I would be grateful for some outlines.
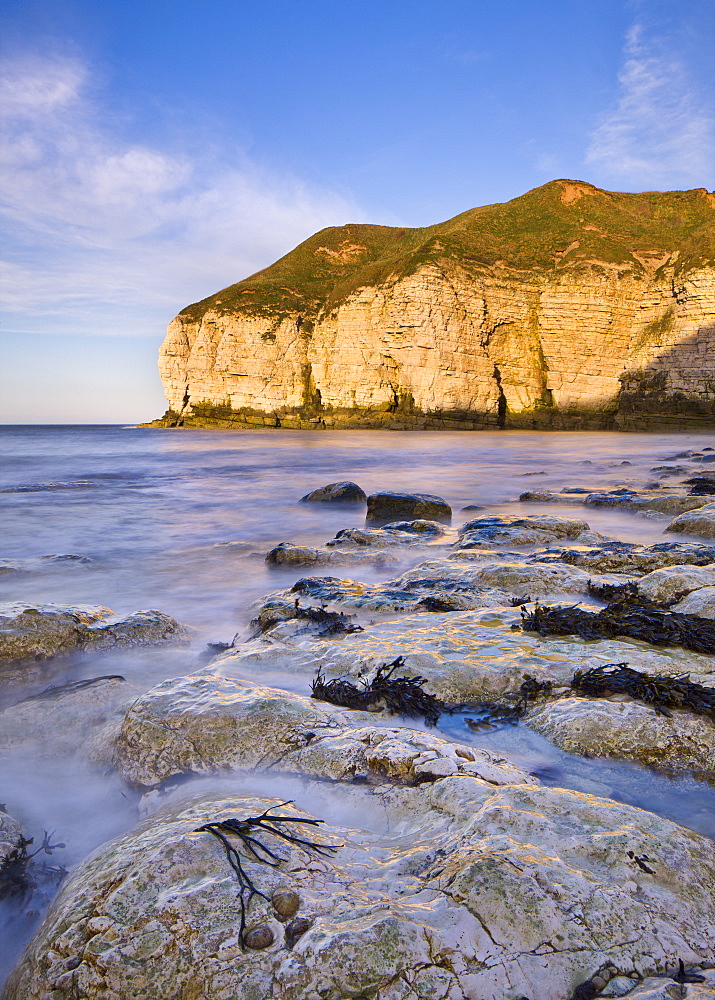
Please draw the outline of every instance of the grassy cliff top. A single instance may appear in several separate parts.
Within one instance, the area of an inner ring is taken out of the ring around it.
[[[209,309],[224,313],[241,312],[275,318],[301,313],[307,321],[321,309],[336,306],[359,288],[412,273],[424,264],[457,264],[469,270],[482,271],[498,265],[521,271],[576,270],[596,262],[639,270],[675,263],[677,273],[715,260],[715,195],[701,189],[668,192],[622,193],[604,191],[584,182],[561,179],[549,183],[508,202],[471,209],[443,223],[423,228],[405,229],[364,224],[328,228],[318,232],[269,267],[181,311],[181,318],[197,320]]]

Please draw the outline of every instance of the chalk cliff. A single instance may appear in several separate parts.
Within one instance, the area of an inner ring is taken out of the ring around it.
[[[417,230],[353,224],[320,231],[270,267],[182,311],[169,326],[158,363],[170,409],[159,423],[165,426],[410,427],[433,428],[554,427],[703,429],[715,425],[715,195],[703,189],[682,192],[610,193],[579,181],[557,180],[506,203],[472,209],[447,222]]]

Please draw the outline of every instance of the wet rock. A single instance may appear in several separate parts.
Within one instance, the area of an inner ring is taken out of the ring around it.
[[[696,510],[685,512],[677,517],[666,527],[665,531],[697,535],[708,538],[715,538],[715,502],[701,506]]]
[[[330,561],[330,554],[314,547],[297,545],[283,541],[267,552],[265,559],[269,565],[280,566],[297,566],[314,564]]]
[[[7,856],[17,843],[22,835],[22,828],[20,823],[16,819],[6,812],[4,804],[0,804],[0,860]]]
[[[118,621],[106,624],[98,624],[91,626],[83,644],[86,649],[101,651],[122,647],[153,645],[165,643],[184,644],[189,642],[192,635],[192,630],[182,625],[170,616],[155,610],[147,610],[133,613]]]
[[[449,524],[452,516],[451,507],[440,497],[427,494],[413,494],[394,492],[382,492],[368,496],[367,505],[366,524],[382,525],[394,521],[404,520],[427,519]]]
[[[46,604],[31,605],[18,603],[0,605],[0,664],[18,664],[46,659],[86,649],[101,651],[119,646],[148,645],[170,642],[188,642],[191,631],[172,618],[157,611],[140,611],[117,621],[106,621],[114,615],[107,607],[70,607]]]
[[[207,797],[173,805],[99,850],[72,873],[10,979],[7,1000],[69,1000],[74,994],[89,1000],[131,996],[227,996],[238,999],[358,995],[355,989],[378,1000],[396,1000],[395,983],[416,983],[415,996],[474,997],[497,1000],[519,997],[562,1000],[610,959],[620,970],[637,968],[644,974],[695,961],[715,948],[715,847],[712,841],[641,810],[576,792],[523,785],[496,788],[459,774],[417,787],[350,788],[350,812],[366,818],[363,827],[328,825],[317,836],[338,850],[312,865],[296,845],[274,839],[270,843],[284,860],[275,868],[250,862],[251,877],[268,899],[290,871],[310,924],[288,950],[278,947],[240,950],[236,935],[238,915],[236,880],[220,844],[206,833],[195,832],[202,824],[260,813],[280,801],[251,796]],[[274,928],[271,902],[255,896],[248,911],[252,926]],[[325,793],[319,783],[300,792],[317,809]],[[629,853],[653,858],[652,875],[640,870],[629,860]],[[281,809],[309,818],[302,805]],[[543,941],[558,941],[558,948],[542,949]]]
[[[697,771],[703,774],[715,774],[715,724],[707,718],[676,709],[669,718],[659,714],[651,707],[638,702],[583,698],[565,698],[544,703],[528,710],[525,723],[566,752],[594,757],[608,757],[632,760],[651,766],[665,768],[672,771]]]
[[[704,565],[715,562],[715,547],[702,544],[665,542],[646,546],[623,542],[609,542],[602,545],[580,549],[564,549],[532,554],[530,561],[555,561],[567,563],[597,573],[622,573],[641,576],[665,566],[678,565]]]
[[[364,612],[375,612],[383,614],[476,609],[502,606],[509,603],[509,594],[476,582],[472,584],[460,574],[459,569],[450,563],[453,575],[417,576],[404,581],[400,578],[380,584],[366,584],[348,579],[329,577],[302,578],[288,591],[277,592],[265,600],[273,602],[289,601],[291,594],[300,594],[317,601],[332,603]]]
[[[350,481],[332,483],[317,489],[302,497],[300,503],[337,503],[347,505],[358,505],[366,503],[367,495],[358,485]]]
[[[85,566],[93,564],[94,560],[90,557],[77,554],[50,554],[45,556],[23,558],[12,560],[0,560],[0,574],[12,572],[30,573],[35,572],[41,572],[48,569]]]
[[[285,927],[285,940],[288,948],[292,948],[302,935],[306,933],[312,925],[312,921],[304,917],[298,917],[288,922]]]
[[[394,562],[396,557],[386,550],[387,545],[366,545],[346,544],[342,546],[322,548],[298,545],[288,542],[281,542],[267,553],[265,559],[268,564],[277,567],[290,567],[361,562]],[[402,539],[402,535],[399,539],[394,539],[393,543]]]
[[[664,513],[679,513],[697,508],[705,502],[704,498],[693,495],[658,494],[653,491],[645,492],[624,488],[605,492],[589,492],[585,490],[572,489],[558,493],[528,491],[521,494],[518,500],[525,502],[571,504],[578,503],[596,507],[606,507],[638,511],[648,511]]]
[[[705,587],[693,591],[682,600],[673,606],[673,610],[683,613],[711,619],[715,619],[715,586],[710,587]]]
[[[275,764],[289,751],[303,747],[310,732],[312,738],[322,729],[345,725],[340,716],[308,698],[272,688],[228,679],[208,671],[164,681],[137,699],[125,717],[116,749],[115,765],[127,781],[137,786],[153,786],[179,773],[204,773],[217,769],[268,767]]]
[[[662,602],[666,603],[680,600],[692,591],[705,587],[715,587],[715,563],[703,566],[683,565],[678,564],[656,570],[641,578],[638,582],[638,593],[655,602]]]
[[[632,990],[626,994],[610,993],[609,996],[623,996],[627,1000],[680,1000],[684,997],[688,1000],[715,1000],[715,988],[708,986],[703,987],[698,985],[686,987],[688,992],[684,992],[679,983],[675,982],[671,979],[658,976],[648,976]]]
[[[6,664],[28,660],[40,660],[76,651],[81,647],[91,625],[105,621],[113,614],[109,608],[102,606],[89,606],[71,607],[55,605],[33,605],[16,603],[0,605],[0,663]]]
[[[493,548],[500,545],[545,545],[557,539],[577,539],[590,529],[586,522],[546,516],[523,517],[495,516],[486,516],[471,520],[459,529],[459,540],[455,546],[459,549],[484,548]],[[603,537],[596,535],[590,542],[598,540]]]
[[[212,663],[212,668],[233,676],[255,676],[257,672],[274,670],[304,676],[306,688],[320,669],[327,678],[342,677],[360,679],[401,654],[404,658],[406,675],[426,677],[428,692],[449,703],[493,701],[507,694],[517,694],[526,674],[557,685],[569,683],[575,671],[599,664],[628,662],[632,667],[669,675],[676,673],[689,674],[694,682],[715,687],[715,659],[675,647],[664,651],[642,642],[616,638],[585,642],[575,636],[543,636],[513,630],[512,625],[522,622],[519,610],[504,605],[498,609],[458,613],[411,614],[399,619],[367,625],[362,633],[339,640],[315,640],[299,635],[279,635],[280,626],[266,637],[230,651]]]
[[[332,540],[328,541],[327,545],[331,547],[358,546],[383,546],[425,544],[445,534],[446,530],[437,522],[420,519],[409,522],[395,522],[387,524],[381,528],[351,528],[341,529]]]
[[[290,692],[242,683],[203,673],[163,682],[135,701],[125,719],[116,747],[114,760],[121,774],[132,784],[152,788],[171,777],[182,774],[257,767],[336,780],[375,777],[412,783],[440,773],[465,773],[496,784],[531,782],[533,778],[504,758],[485,751],[460,747],[439,737],[416,730],[374,726],[374,716],[364,712],[334,709]]]

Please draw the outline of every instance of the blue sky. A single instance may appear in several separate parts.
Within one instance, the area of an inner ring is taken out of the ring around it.
[[[134,422],[158,416],[166,408],[154,362],[166,325],[181,308],[268,264],[321,227],[355,221],[418,226],[445,220],[469,207],[508,200],[555,177],[579,178],[608,189],[635,190],[715,187],[715,3],[711,0],[491,0],[172,0],[5,0],[2,18],[2,284],[0,422]]]

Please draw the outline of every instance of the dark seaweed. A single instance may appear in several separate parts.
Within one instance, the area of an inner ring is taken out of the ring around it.
[[[707,477],[692,477],[684,482],[692,487],[688,490],[688,495],[698,496],[703,495],[715,495],[715,480]]]
[[[300,607],[296,598],[295,609],[295,618],[304,619],[317,626],[320,635],[325,636],[329,635],[346,634],[362,631],[363,627],[349,621],[351,616],[339,612],[329,611],[324,608]]]
[[[209,832],[223,845],[228,861],[237,877],[239,885],[240,920],[239,939],[242,949],[245,943],[246,919],[250,903],[254,896],[259,896],[268,902],[271,898],[255,886],[244,866],[245,860],[268,865],[277,869],[286,859],[277,854],[257,837],[264,832],[293,844],[306,853],[312,852],[327,857],[338,848],[334,845],[324,845],[287,833],[274,824],[299,824],[316,827],[324,824],[322,820],[271,814],[272,809],[291,804],[285,801],[278,806],[271,807],[258,816],[239,819],[232,818],[219,822],[206,824],[193,832]],[[237,837],[246,852],[246,859],[242,859],[238,849],[229,841],[229,836]]]
[[[458,607],[453,603],[446,599],[430,595],[424,598],[415,606],[415,610],[419,609],[430,612],[453,612],[464,609]]]
[[[547,696],[551,694],[553,686],[551,681],[539,681],[527,676],[520,687],[518,695],[512,695],[510,700],[505,700],[497,702],[482,702],[469,706],[469,711],[477,715],[477,719],[469,718],[465,720],[468,727],[475,731],[481,731],[488,727],[511,724],[515,726],[525,713],[529,702],[541,696]]]
[[[535,631],[542,635],[555,635],[576,634],[585,639],[598,639],[625,636],[642,640],[655,645],[679,645],[699,653],[715,654],[715,625],[706,619],[695,616],[660,609],[640,603],[635,604],[626,599],[610,604],[596,614],[574,606],[543,607],[537,604],[530,613],[522,609],[522,622],[520,627],[526,631]]]
[[[363,681],[359,687],[346,678],[337,678],[326,682],[320,670],[312,683],[311,697],[337,705],[360,710],[372,710],[385,707],[390,713],[414,717],[424,717],[428,725],[437,725],[441,712],[453,710],[439,699],[423,690],[426,680],[419,676],[409,678],[393,676],[394,672],[404,666],[404,656],[399,656],[391,663],[380,666],[370,683]]]
[[[54,851],[65,847],[65,843],[51,844],[52,834],[45,831],[42,844],[32,853],[27,850],[34,842],[34,838],[27,839],[20,836],[14,848],[0,861],[0,899],[16,899],[25,900],[38,888],[41,881],[51,880],[58,884],[68,871],[62,866],[50,866],[45,863],[33,865],[33,859],[42,852],[50,856]]]
[[[704,976],[685,969],[684,963],[682,959],[679,959],[679,967],[677,972],[671,977],[677,982],[682,984],[689,983],[698,983],[706,981]]]
[[[630,668],[627,663],[602,665],[589,670],[576,672],[571,682],[571,687],[578,694],[590,697],[607,697],[613,694],[624,694],[654,706],[659,714],[670,716],[670,708],[687,709],[697,714],[705,715],[715,721],[715,688],[709,688],[689,680],[689,675],[665,676],[652,675]]]
[[[362,626],[355,624],[349,620],[352,616],[346,614],[327,610],[324,606],[318,608],[310,606],[301,607],[297,597],[292,608],[267,606],[258,618],[252,620],[251,624],[257,628],[256,634],[267,631],[278,623],[290,620],[304,620],[314,627],[319,636],[330,636],[342,634],[349,634],[363,630]],[[269,613],[274,610],[274,617]]]

